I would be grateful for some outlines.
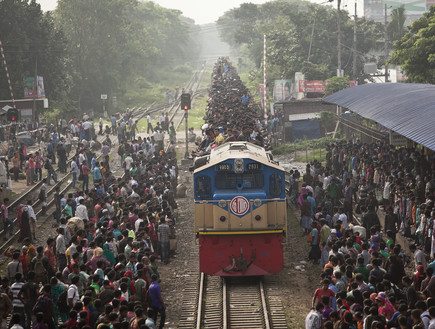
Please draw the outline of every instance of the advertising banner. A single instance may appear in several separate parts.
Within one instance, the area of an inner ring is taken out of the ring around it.
[[[325,91],[325,87],[327,83],[327,81],[317,80],[312,81],[300,80],[299,83],[299,92],[310,93],[324,93]],[[356,81],[350,81],[349,86],[352,87],[357,85],[359,83]]]
[[[325,89],[325,86],[324,81],[320,80],[308,81],[304,80],[300,80],[299,83],[299,92],[312,93],[324,93]]]
[[[274,84],[273,97],[275,102],[286,101],[287,101],[291,99],[291,80],[275,80]]]
[[[37,97],[40,98],[45,98],[45,92],[43,78],[42,76],[37,76],[37,82],[38,80],[37,89],[37,93],[38,93]]]
[[[24,78],[24,98],[34,98],[34,89],[35,91],[34,84],[34,77],[28,77]]]
[[[24,84],[23,82],[24,88],[24,98],[45,98],[45,92],[43,78],[42,76],[37,76],[37,94],[34,94],[35,88],[34,84],[35,78],[33,77],[28,77],[24,78]]]

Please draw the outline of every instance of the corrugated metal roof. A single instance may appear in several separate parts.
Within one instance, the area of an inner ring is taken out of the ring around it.
[[[290,114],[289,117],[289,121],[310,120],[309,119],[321,118],[320,117],[320,113],[303,113],[299,114]]]
[[[324,98],[324,102],[335,104],[348,109],[357,114],[363,117],[374,121],[432,150],[435,150],[435,85],[423,84],[393,83],[385,83],[383,84],[366,84],[345,89]]]

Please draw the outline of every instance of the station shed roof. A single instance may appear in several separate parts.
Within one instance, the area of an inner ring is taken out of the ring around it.
[[[435,85],[423,84],[399,83],[385,83],[381,84],[366,84],[345,89],[323,98],[323,102],[335,104],[348,109],[353,112],[365,118],[375,121],[383,126],[432,150],[435,150]]]

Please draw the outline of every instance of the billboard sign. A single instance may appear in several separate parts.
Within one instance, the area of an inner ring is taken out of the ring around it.
[[[304,80],[300,80],[299,83],[299,92],[310,93],[324,93],[325,89],[325,85],[324,81],[320,80],[308,81]]]
[[[277,102],[283,101],[287,101],[291,99],[291,80],[275,80],[274,84],[273,97],[274,101]]]
[[[24,84],[23,82],[24,88],[24,98],[45,98],[45,91],[43,77],[41,76],[37,76],[37,92],[35,95],[35,88],[34,84],[35,78],[33,77],[28,77],[24,78]]]

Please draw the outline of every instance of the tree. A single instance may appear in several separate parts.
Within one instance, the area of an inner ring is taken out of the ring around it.
[[[37,66],[37,74],[43,76],[46,96],[55,103],[65,95],[68,88],[68,75],[66,71],[66,40],[62,31],[55,26],[53,18],[50,13],[43,13],[39,5],[35,1],[3,0],[0,4],[0,11],[2,15],[0,22],[1,39],[4,47],[7,63],[15,98],[23,98],[23,82],[25,77],[33,77]],[[6,75],[2,67],[0,67],[0,99],[10,99]]]
[[[325,96],[327,96],[334,93],[344,89],[349,88],[350,84],[349,78],[347,77],[333,77],[327,80],[326,79],[325,92]]]
[[[407,82],[418,83],[435,83],[435,32],[434,28],[435,24],[435,8],[433,5],[428,12],[424,13],[422,17],[412,23],[410,30],[405,36],[394,44],[393,53],[390,59],[390,62],[401,66],[405,73],[407,78]]]
[[[303,1],[281,1],[269,1],[262,5],[251,4],[230,10],[218,19],[218,24],[222,32],[222,39],[232,45],[245,46],[248,50],[249,57],[255,63],[257,68],[262,66],[263,35],[267,36],[268,75],[270,79],[291,78],[295,72],[301,71],[312,79],[324,79],[336,75],[337,51],[337,11],[332,7],[318,5]],[[383,29],[382,24],[358,18],[357,25],[358,42],[357,57],[357,67],[360,82],[364,81],[363,66],[370,50],[376,49],[377,45],[376,41],[383,36]],[[352,68],[351,64],[353,47],[353,22],[346,11],[341,11],[342,54],[343,66],[346,75],[350,75]]]
[[[392,10],[390,15],[391,19],[391,20],[388,25],[387,30],[388,36],[388,40],[393,43],[398,40],[399,40],[405,35],[407,31],[407,27],[405,27],[406,16],[405,13],[405,9],[404,5],[401,6]]]

